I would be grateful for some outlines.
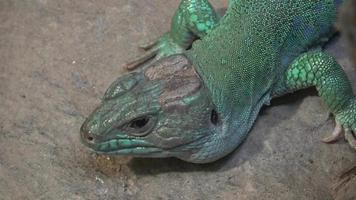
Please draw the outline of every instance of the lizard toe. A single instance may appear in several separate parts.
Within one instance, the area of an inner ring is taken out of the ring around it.
[[[351,147],[355,149],[356,151],[356,136],[355,132],[350,130],[346,130],[345,133],[345,139],[347,140]]]
[[[160,40],[160,38],[156,38],[156,39],[144,42],[139,45],[139,48],[146,51],[152,48],[158,44]]]
[[[352,148],[356,150],[356,136],[355,131],[349,129],[342,126],[340,123],[336,123],[336,125],[331,135],[326,137],[322,139],[322,142],[327,143],[333,143],[338,141],[343,138],[347,141]]]
[[[146,51],[145,53],[139,56],[135,59],[132,61],[128,62],[125,66],[126,69],[130,71],[135,69],[143,65],[144,66],[148,66],[144,64],[147,64],[152,63],[157,61],[162,58],[181,53],[185,50],[180,46],[171,38],[170,34],[166,33],[158,39],[150,42],[145,43],[147,44],[140,45],[140,48]]]
[[[130,71],[135,69],[137,68],[141,65],[155,57],[158,53],[159,48],[158,47],[154,47],[152,48],[143,54],[139,56],[133,60],[125,64],[125,68]]]
[[[337,123],[336,124],[336,125],[334,129],[334,130],[331,135],[322,139],[323,142],[326,143],[332,143],[337,141],[343,137],[343,128],[341,124]]]

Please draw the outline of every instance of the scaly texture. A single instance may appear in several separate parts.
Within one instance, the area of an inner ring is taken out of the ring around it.
[[[327,143],[339,137],[344,128],[350,144],[356,148],[352,133],[356,128],[356,101],[351,86],[342,69],[332,57],[320,51],[320,46],[327,41],[334,32],[332,26],[336,19],[337,9],[342,1],[324,0],[240,0],[230,1],[226,14],[219,20],[208,0],[183,0],[173,19],[171,30],[159,40],[146,46],[147,54],[132,63],[134,68],[154,57],[155,61],[131,74],[120,78],[110,86],[103,102],[84,123],[81,130],[83,142],[98,152],[126,155],[157,157],[176,157],[191,162],[200,163],[211,162],[220,158],[231,152],[243,141],[254,122],[261,107],[269,102],[271,98],[306,87],[315,86],[321,96],[335,116],[337,124],[332,137],[325,139]]]
[[[269,101],[269,94],[275,83],[285,72],[290,62],[309,47],[316,44],[325,36],[330,34],[331,24],[335,21],[336,13],[336,7],[333,1],[293,0],[267,1],[254,0],[246,1],[232,1],[225,17],[221,21],[219,27],[201,41],[194,43],[193,50],[187,53],[196,65],[199,72],[210,91],[219,111],[223,113],[239,113],[239,119],[235,122],[241,125],[248,121],[253,121],[256,116],[250,116],[252,110]]]

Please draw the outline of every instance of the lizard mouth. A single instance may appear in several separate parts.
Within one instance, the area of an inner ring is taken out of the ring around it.
[[[162,150],[150,144],[145,141],[136,139],[110,139],[110,140],[98,143],[86,143],[87,146],[91,149],[97,153],[102,154],[106,154],[125,155],[142,155],[149,154],[158,153],[162,152]]]
[[[113,130],[106,131],[107,135],[112,135],[109,137],[104,138],[102,137],[96,136],[88,131],[86,129],[85,122],[81,128],[81,140],[83,144],[93,151],[100,154],[123,155],[133,155],[142,156],[156,154],[156,153],[160,154],[163,150],[157,147],[146,141],[136,137],[130,137],[122,135],[117,135],[117,133],[112,133]]]

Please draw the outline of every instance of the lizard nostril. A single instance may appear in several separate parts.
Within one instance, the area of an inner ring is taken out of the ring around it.
[[[86,122],[84,122],[80,129],[81,135],[82,140],[86,143],[91,144],[95,142],[95,138],[91,132],[88,126],[88,123]]]
[[[88,135],[87,140],[91,142],[92,141],[95,139],[91,136],[89,136]]]
[[[85,143],[91,144],[95,142],[95,139],[93,135],[91,134],[89,133],[91,132],[82,129],[81,131],[81,135],[82,139]]]
[[[82,135],[84,136],[83,140],[84,138],[88,144],[92,144],[95,143],[95,138],[88,132],[86,132]]]

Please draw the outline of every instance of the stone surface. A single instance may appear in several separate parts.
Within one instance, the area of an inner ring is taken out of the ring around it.
[[[350,56],[353,61],[354,65],[353,65],[356,69],[356,1],[347,1],[341,8],[341,14],[339,15],[339,19],[337,23],[337,26],[343,33],[344,38],[346,39],[348,43],[349,53]]]
[[[347,181],[339,187],[336,194],[334,185],[345,179],[339,175],[356,164],[356,153],[343,141],[330,145],[323,144],[320,139],[332,131],[333,123],[326,108],[313,90],[308,90],[274,100],[271,106],[262,111],[246,142],[229,156],[215,163],[203,165],[190,164],[176,159],[139,159],[135,158],[98,156],[93,154],[79,142],[79,128],[85,117],[98,105],[105,90],[124,70],[121,65],[141,53],[137,48],[140,43],[157,37],[169,29],[170,19],[179,2],[178,0],[165,1],[159,0],[113,0],[95,1],[91,0],[61,1],[35,0],[26,1],[0,0],[0,195],[0,199],[134,199],[287,199],[345,199],[354,197],[355,182]],[[356,75],[346,54],[343,41],[338,41],[329,47],[329,51],[339,59],[356,87]],[[227,0],[212,1],[217,8],[227,7]]]

